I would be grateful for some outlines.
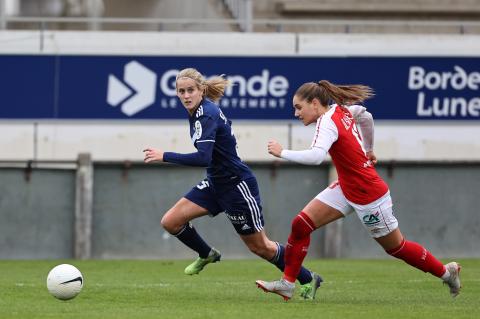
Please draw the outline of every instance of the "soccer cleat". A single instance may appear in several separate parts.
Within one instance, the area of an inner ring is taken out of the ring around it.
[[[313,272],[312,273],[312,281],[309,283],[302,285],[301,288],[300,296],[306,299],[312,300],[315,299],[316,292],[317,290],[320,286],[323,281],[323,279],[317,274]]]
[[[459,273],[460,273],[461,267],[458,263],[454,262],[451,262],[445,265],[445,266],[448,271],[449,271],[450,275],[449,279],[445,280],[444,283],[448,285],[450,289],[450,293],[452,297],[455,297],[460,293],[461,285]]]
[[[284,300],[287,301],[292,298],[294,292],[295,286],[295,284],[289,282],[284,279],[281,279],[277,281],[268,282],[260,280],[257,280],[256,283],[257,287],[261,289],[266,292],[269,292],[277,294],[283,297]]]
[[[209,254],[206,258],[197,258],[194,262],[187,266],[184,271],[186,275],[190,275],[199,274],[207,264],[212,263],[214,263],[221,260],[221,256],[220,252],[213,248],[212,248]]]

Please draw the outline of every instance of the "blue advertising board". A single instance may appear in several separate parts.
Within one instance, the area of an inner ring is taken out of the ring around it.
[[[365,103],[376,119],[397,120],[480,120],[480,58],[452,57],[254,57],[140,56],[0,55],[0,86],[2,90],[2,106],[0,110],[0,118],[5,119],[182,119],[186,117],[186,112],[175,94],[175,76],[178,70],[188,67],[195,67],[207,77],[224,73],[233,83],[219,103],[227,116],[233,119],[257,119],[288,120],[294,118],[291,102],[296,89],[303,83],[325,79],[337,84],[362,84],[371,86],[377,95]]]

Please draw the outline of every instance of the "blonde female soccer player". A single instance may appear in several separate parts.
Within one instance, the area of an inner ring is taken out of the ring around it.
[[[257,181],[252,171],[237,155],[237,143],[231,127],[232,122],[227,118],[215,102],[221,98],[228,83],[226,79],[220,76],[206,80],[198,70],[189,67],[179,72],[176,78],[176,89],[178,97],[188,113],[191,139],[197,151],[189,154],[166,152],[160,149],[148,148],[144,150],[146,163],[157,162],[167,162],[190,166],[206,167],[206,178],[194,187],[171,208],[166,212],[161,221],[162,226],[170,233],[175,236],[185,245],[198,253],[199,257],[184,270],[187,275],[198,274],[207,264],[219,261],[221,257],[220,252],[208,245],[197,232],[190,221],[196,218],[208,215],[215,216],[224,212],[243,241],[252,252],[284,271],[284,246],[267,238],[264,228],[264,222],[260,197]],[[316,291],[319,287],[322,280],[320,276],[300,266],[294,279],[297,278],[302,286],[301,296],[306,299],[314,299]]]

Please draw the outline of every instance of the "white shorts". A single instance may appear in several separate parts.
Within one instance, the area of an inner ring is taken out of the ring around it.
[[[376,238],[385,236],[397,228],[398,228],[398,222],[393,213],[393,204],[389,191],[379,199],[366,205],[359,205],[351,202],[346,199],[338,182],[334,182],[328,187],[315,197],[316,198],[329,206],[338,210],[344,215],[346,216],[355,211],[365,227],[370,233],[372,237]]]

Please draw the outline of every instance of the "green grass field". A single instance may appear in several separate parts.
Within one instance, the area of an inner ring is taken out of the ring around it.
[[[321,273],[325,280],[314,301],[305,301],[296,296],[286,304],[280,296],[265,293],[257,288],[254,283],[256,279],[277,279],[281,275],[273,266],[260,260],[228,260],[207,266],[201,274],[191,277],[183,274],[183,269],[190,261],[73,261],[69,260],[55,261],[0,261],[0,318],[163,318],[240,318],[244,319],[259,318],[369,318],[433,318],[480,318],[480,260],[467,259],[458,261],[462,264],[462,293],[455,299],[451,298],[446,287],[439,280],[410,267],[397,260],[308,260],[307,265]],[[85,281],[82,292],[74,300],[60,301],[51,296],[46,289],[46,277],[50,269],[58,263],[72,263],[82,271]]]

